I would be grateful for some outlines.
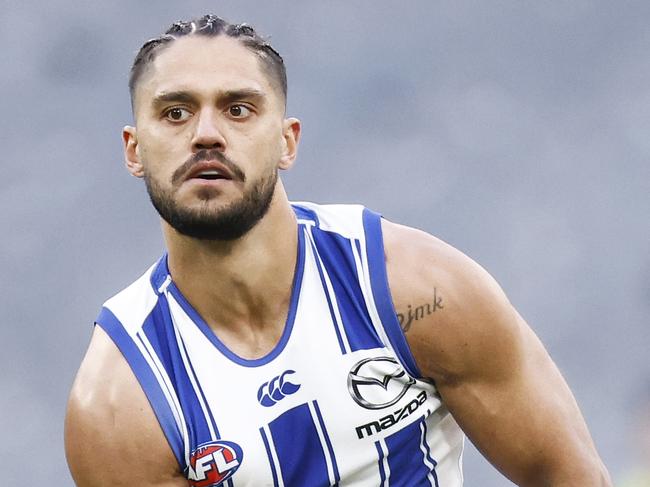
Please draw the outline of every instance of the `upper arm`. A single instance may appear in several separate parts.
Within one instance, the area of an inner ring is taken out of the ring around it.
[[[178,464],[157,421],[145,395],[122,355],[102,329],[96,325],[91,343],[75,380],[69,399],[65,425],[65,443],[66,455],[72,475],[77,485],[92,487],[147,486],[178,487],[189,485],[180,473]]]
[[[599,458],[575,400],[562,376],[537,337],[508,301],[499,286],[482,268],[458,251],[423,232],[383,222],[389,283],[397,313],[407,314],[423,304],[432,302],[434,294],[439,306],[432,313],[418,313],[405,335],[422,374],[434,380],[444,402],[460,426],[477,447],[492,463],[512,480],[523,485],[608,485],[607,474]]]

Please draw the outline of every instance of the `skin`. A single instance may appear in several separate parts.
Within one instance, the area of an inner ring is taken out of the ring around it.
[[[446,404],[469,438],[505,476],[522,486],[611,486],[572,394],[544,348],[489,275],[466,256],[428,234],[384,221],[383,226],[389,283],[398,314],[432,300],[434,287],[442,306],[412,322],[406,336],[423,375],[434,380]],[[231,38],[181,38],[160,53],[137,87],[135,109],[136,127],[125,127],[123,134],[127,170],[136,177],[147,175],[174,192],[175,201],[189,208],[207,207],[215,212],[239,198],[251,183],[275,169],[289,169],[295,160],[300,133],[300,121],[285,117],[284,100],[277,86],[270,80],[253,53]],[[285,249],[296,248],[297,224],[280,179],[267,215],[242,238],[229,242],[197,240],[179,234],[163,221],[162,228],[169,254],[169,269],[177,286],[224,343],[240,357],[257,358],[266,355],[279,341],[287,315],[296,254]],[[122,355],[101,328],[96,327],[70,396],[65,428],[66,453],[73,477],[78,486],[187,486],[147,399]],[[173,188],[170,175],[196,151],[214,147],[233,160],[246,175],[246,181],[186,182]],[[160,96],[182,92],[184,97]]]
[[[611,486],[609,475],[600,459],[572,393],[538,338],[513,307],[492,277],[476,263],[449,245],[421,231],[384,221],[383,226],[389,282],[396,310],[404,312],[408,307],[433,302],[434,288],[441,308],[412,322],[406,335],[410,348],[423,375],[434,380],[444,402],[465,433],[492,464],[518,486]]]

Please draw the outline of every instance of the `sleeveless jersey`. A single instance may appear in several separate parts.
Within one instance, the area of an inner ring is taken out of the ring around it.
[[[292,203],[298,222],[298,250],[290,307],[283,334],[274,349],[264,357],[255,360],[238,357],[222,343],[176,287],[168,271],[166,255],[153,265],[141,278],[106,302],[96,322],[106,331],[127,360],[144,391],[190,486],[204,487],[221,485],[230,487],[291,486],[420,486],[453,487],[462,485],[461,460],[464,436],[440,399],[432,382],[422,378],[397,319],[387,282],[380,216],[360,206]]]

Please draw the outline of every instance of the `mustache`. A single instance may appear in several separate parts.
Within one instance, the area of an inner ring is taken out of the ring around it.
[[[235,163],[227,157],[220,151],[216,149],[202,149],[194,154],[179,167],[174,172],[172,176],[172,183],[175,184],[184,179],[185,175],[192,170],[193,166],[201,162],[206,161],[216,160],[223,164],[230,172],[235,180],[236,179],[245,182],[246,176],[236,163]]]

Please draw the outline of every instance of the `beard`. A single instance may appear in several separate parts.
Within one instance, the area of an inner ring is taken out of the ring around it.
[[[173,190],[167,190],[149,175],[145,173],[144,180],[150,200],[161,217],[180,234],[193,238],[210,241],[232,241],[240,238],[253,228],[267,213],[273,197],[278,177],[277,169],[275,168],[267,174],[261,177],[237,200],[233,201],[225,207],[216,209],[209,207],[209,196],[204,198],[205,206],[198,208],[191,208],[183,207],[176,202],[173,196]],[[221,153],[216,154],[212,151],[198,154],[179,169],[188,169],[195,163],[209,158],[218,159],[243,181],[245,177],[237,167]],[[173,179],[178,180],[178,170]]]

